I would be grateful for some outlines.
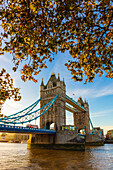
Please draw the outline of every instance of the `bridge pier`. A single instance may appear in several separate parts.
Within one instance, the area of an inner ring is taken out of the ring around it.
[[[104,144],[104,139],[100,138],[99,137],[98,135],[88,134],[86,136],[86,145],[89,146],[103,146]]]
[[[77,132],[69,130],[67,131],[60,130],[55,133],[57,134],[39,134],[31,135],[29,136],[29,140],[27,142],[27,147],[28,149],[32,148],[49,149],[66,150],[73,150],[84,151],[85,149],[85,141],[78,136]]]

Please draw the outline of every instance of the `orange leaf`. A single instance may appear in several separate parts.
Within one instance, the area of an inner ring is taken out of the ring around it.
[[[33,79],[32,78],[33,82],[37,83],[37,80]]]

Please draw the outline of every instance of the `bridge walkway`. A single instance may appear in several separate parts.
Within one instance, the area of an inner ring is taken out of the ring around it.
[[[18,133],[33,134],[56,134],[56,131],[55,130],[41,129],[34,128],[24,127],[18,126],[6,125],[0,124],[0,132],[14,133]]]
[[[66,94],[66,102],[75,108],[80,110],[81,111],[86,112],[86,109],[77,102],[68,96]],[[67,107],[66,109],[68,109]],[[71,108],[71,110],[72,110],[72,109]]]

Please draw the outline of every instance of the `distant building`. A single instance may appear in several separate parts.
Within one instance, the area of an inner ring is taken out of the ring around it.
[[[13,133],[3,133],[1,134],[0,135],[0,142],[16,142],[20,143],[24,141],[27,141],[29,139],[29,135],[27,134]]]
[[[112,130],[108,130],[106,135],[106,139],[110,139],[113,140],[113,128]]]
[[[103,129],[102,129],[99,127],[94,127],[91,131],[90,129],[90,134],[94,134],[97,135],[104,140],[104,133]]]

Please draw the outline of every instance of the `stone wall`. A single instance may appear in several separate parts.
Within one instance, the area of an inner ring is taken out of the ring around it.
[[[86,144],[90,144],[88,145],[93,144],[94,144],[94,143],[98,145],[98,143],[104,143],[104,140],[97,135],[87,134],[86,137]]]
[[[70,143],[74,143],[77,141],[74,142],[74,140],[78,135],[79,134],[75,131],[68,130],[66,131],[57,131],[55,139],[55,143],[58,144]]]
[[[83,141],[78,135],[77,131],[68,130],[66,131],[59,130],[61,131],[56,131],[58,132],[54,135],[50,134],[42,134],[30,135],[28,142],[28,143],[37,144],[65,144],[84,143],[84,139]]]

